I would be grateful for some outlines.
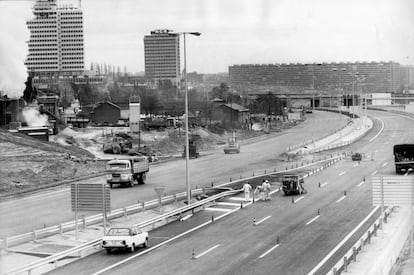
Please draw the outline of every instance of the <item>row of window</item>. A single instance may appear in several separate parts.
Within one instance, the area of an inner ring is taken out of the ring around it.
[[[53,39],[33,39],[29,40],[29,43],[40,42],[57,42],[57,38]]]
[[[83,39],[62,39],[61,42],[83,42]]]
[[[67,25],[62,25],[61,28],[62,29],[78,28],[83,28],[83,25],[73,25],[65,26]]]
[[[50,20],[34,19],[36,20],[28,21],[27,22],[28,25],[35,24],[56,24],[56,20]],[[54,17],[53,19],[55,19]]]
[[[34,26],[28,26],[29,29],[44,29],[57,28],[56,24],[52,25],[39,25],[41,24]]]
[[[71,53],[63,53],[60,55],[72,55],[70,56],[75,55],[82,55],[83,57],[83,52],[73,52]]]
[[[84,23],[81,21],[61,21],[60,24],[63,25],[71,25],[78,24],[76,25],[81,25]]]
[[[83,47],[83,43],[76,43],[74,44],[62,44],[62,47]]]
[[[81,57],[62,57],[62,60],[83,60],[83,56]]]
[[[29,65],[55,65],[59,62],[56,61],[54,62],[27,62],[24,64]]]
[[[63,35],[60,37],[64,38],[77,37],[83,37],[83,35],[81,34],[71,34],[67,35]]]
[[[83,51],[83,48],[62,48],[62,51]]]
[[[46,56],[50,55],[57,56],[57,52],[55,53],[30,53],[29,56]]]
[[[35,34],[37,35],[31,35],[31,39],[34,38],[43,38],[41,37],[47,38],[51,37],[52,38],[57,38],[57,34],[43,35],[39,35]]]
[[[58,60],[58,57],[38,57],[40,58],[34,57],[30,57],[26,60],[30,61],[41,60]]]
[[[57,49],[55,48],[29,48],[29,50],[28,48],[29,52],[34,51],[52,51],[57,52]]]
[[[42,31],[38,30],[31,30],[31,33],[57,33],[57,30],[40,30]]]
[[[62,69],[79,69],[83,70],[83,66],[63,66]]]
[[[28,67],[29,72],[30,71],[33,70],[38,71],[47,70],[56,69],[57,71],[58,67],[56,66],[50,66],[48,67]]]
[[[57,42],[53,44],[32,44],[32,41],[29,41],[29,47],[57,47]]]
[[[63,61],[62,63],[63,65],[70,64],[80,64],[81,65],[82,64],[83,66],[83,61],[72,61],[74,62],[67,61]]]
[[[83,33],[83,30],[62,30],[62,33],[69,33],[78,32]]]

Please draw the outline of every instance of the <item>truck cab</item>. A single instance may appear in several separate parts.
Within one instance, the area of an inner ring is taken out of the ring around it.
[[[149,170],[149,166],[148,159],[144,156],[139,157],[134,157],[122,159],[115,159],[108,161],[107,166],[107,172],[108,170],[107,178],[107,182],[110,186],[112,188],[114,184],[126,185],[132,187],[136,183],[145,184],[146,174]]]
[[[282,189],[285,194],[285,195],[298,194],[305,194],[307,190],[303,187],[304,181],[304,179],[302,175],[284,175],[282,181]]]

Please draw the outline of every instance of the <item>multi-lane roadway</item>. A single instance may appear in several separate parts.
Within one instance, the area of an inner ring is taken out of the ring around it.
[[[328,112],[314,112],[305,122],[290,129],[285,130],[279,133],[274,133],[269,136],[258,138],[253,141],[242,144],[241,153],[236,155],[225,155],[221,149],[207,152],[201,152],[201,158],[190,160],[190,180],[193,188],[224,182],[228,181],[229,177],[238,178],[242,175],[246,176],[253,171],[262,171],[283,164],[280,160],[284,159],[281,155],[287,147],[296,144],[330,133],[346,124],[348,117]],[[26,197],[0,202],[0,238],[24,233],[47,226],[54,225],[74,219],[74,214],[70,208],[70,194],[67,185],[53,190],[46,191]],[[147,179],[147,184],[130,188],[115,188],[111,190],[111,208],[114,209],[156,198],[154,186],[164,185],[166,194],[181,192],[185,190],[185,162],[182,158],[159,165],[151,166]],[[83,182],[105,182],[105,177],[97,177]]]
[[[331,251],[373,211],[370,182],[371,176],[381,174],[394,174],[392,144],[413,141],[410,130],[414,119],[390,113],[371,111],[375,127],[360,140],[347,148],[347,151],[360,151],[366,156],[361,162],[353,162],[349,157],[306,179],[307,194],[295,197],[295,204],[291,199],[278,192],[274,193],[271,201],[251,204],[221,219],[196,230],[159,247],[157,245],[203,223],[208,223],[212,215],[219,216],[221,211],[203,211],[183,222],[176,222],[150,232],[150,246],[157,248],[150,251],[140,250],[133,254],[116,253],[108,255],[103,251],[55,271],[56,274],[82,273],[87,274],[98,272],[122,260],[130,257],[134,258],[108,270],[105,274],[128,274],[132,273],[153,274],[305,274],[315,270],[315,274],[325,274],[343,255],[367,228],[372,220],[380,215],[378,211],[342,246],[326,261],[321,262]],[[256,225],[252,224],[255,218]]]

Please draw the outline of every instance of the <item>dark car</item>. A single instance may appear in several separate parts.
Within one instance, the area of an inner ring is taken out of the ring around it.
[[[353,161],[361,161],[362,159],[362,155],[359,153],[354,153],[351,157]]]

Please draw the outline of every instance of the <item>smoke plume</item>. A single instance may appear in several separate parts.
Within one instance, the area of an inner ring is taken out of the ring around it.
[[[40,113],[36,108],[32,107],[25,107],[22,112],[22,115],[25,122],[31,127],[48,126],[48,116]]]

